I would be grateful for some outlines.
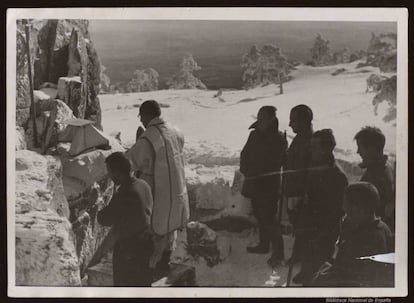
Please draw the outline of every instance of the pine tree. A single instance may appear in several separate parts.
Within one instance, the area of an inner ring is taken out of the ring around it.
[[[261,84],[264,85],[278,82],[280,90],[280,94],[283,94],[283,83],[287,75],[291,72],[292,66],[287,59],[282,53],[281,49],[273,45],[264,45],[260,51],[255,44],[242,58],[242,62],[241,66],[246,69],[243,74],[243,80],[245,84],[245,87],[249,88],[257,86]]]
[[[311,54],[311,58],[314,66],[318,66],[330,64],[331,58],[332,57],[329,44],[329,40],[325,40],[319,32],[316,37],[313,46],[310,50]]]

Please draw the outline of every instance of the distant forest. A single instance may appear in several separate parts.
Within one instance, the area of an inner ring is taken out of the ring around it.
[[[311,57],[310,49],[318,33],[330,41],[330,46],[333,51],[338,51],[346,47],[351,51],[366,50],[372,33],[379,34],[385,32],[396,32],[396,23],[360,22],[325,22],[259,21],[170,21],[116,20],[106,21],[92,20],[90,24],[90,33],[102,63],[106,68],[105,72],[109,77],[112,84],[118,83],[124,85],[132,79],[135,71],[153,68],[159,73],[159,89],[165,88],[169,77],[176,72],[178,66],[184,54],[189,51],[202,69],[194,73],[209,89],[230,88],[243,88],[243,69],[241,65],[241,57],[254,45],[273,44],[283,49],[284,54],[291,60],[307,63]]]

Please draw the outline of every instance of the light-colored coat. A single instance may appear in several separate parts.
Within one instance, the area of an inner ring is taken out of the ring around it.
[[[189,205],[184,170],[184,157],[183,153],[184,139],[183,135],[175,128],[169,125],[161,118],[154,118],[148,125],[146,130],[131,149],[126,153],[132,164],[133,170],[141,173],[140,178],[144,179],[151,186],[154,199],[151,222],[152,229],[155,234],[162,236],[182,227],[186,224],[189,218]]]

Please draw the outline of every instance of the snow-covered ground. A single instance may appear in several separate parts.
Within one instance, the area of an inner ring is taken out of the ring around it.
[[[365,93],[367,77],[373,72],[378,73],[378,69],[370,67],[355,69],[358,62],[326,67],[299,66],[292,74],[294,79],[284,85],[284,95],[278,95],[279,90],[277,86],[271,85],[250,90],[225,90],[220,98],[213,98],[217,91],[203,90],[165,90],[149,92],[100,96],[103,118],[103,126],[106,133],[121,131],[121,140],[128,145],[134,144],[136,130],[140,122],[137,117],[139,107],[134,107],[149,99],[154,99],[165,105],[162,109],[162,114],[166,120],[177,126],[184,132],[186,139],[186,151],[189,162],[207,165],[238,165],[237,157],[248,136],[248,127],[255,121],[254,117],[262,105],[276,105],[281,130],[287,130],[288,138],[292,138],[293,134],[289,126],[289,112],[292,107],[302,103],[310,106],[314,113],[314,129],[332,128],[337,139],[338,156],[351,162],[359,161],[353,137],[360,128],[367,125],[377,126],[383,131],[387,139],[386,152],[395,153],[396,130],[392,123],[382,122],[383,113],[386,109],[386,105],[380,106],[378,113],[375,117],[372,102],[375,93]],[[335,76],[330,73],[340,68],[346,68],[345,72]]]
[[[383,131],[387,139],[386,153],[395,153],[396,130],[394,124],[381,121],[387,106],[381,105],[378,110],[378,116],[374,115],[374,108],[372,104],[375,93],[366,93],[366,80],[371,73],[379,73],[377,68],[367,67],[356,69],[357,62],[327,67],[300,66],[292,73],[294,80],[284,84],[284,94],[279,96],[279,86],[271,85],[250,90],[225,90],[219,98],[213,98],[217,91],[205,90],[166,90],[149,92],[100,96],[103,118],[104,131],[109,134],[121,131],[122,142],[128,146],[134,143],[136,130],[140,123],[137,117],[139,104],[149,99],[155,99],[163,105],[162,114],[165,119],[182,130],[186,139],[185,151],[187,160],[186,175],[189,184],[202,184],[211,183],[197,189],[195,193],[198,204],[204,204],[205,209],[216,209],[219,204],[233,211],[247,212],[240,193],[233,193],[230,188],[238,166],[240,153],[249,133],[248,128],[255,120],[255,116],[260,107],[266,105],[276,105],[281,131],[286,130],[289,141],[294,135],[288,125],[290,109],[299,104],[306,104],[311,107],[314,113],[314,129],[332,128],[337,141],[337,157],[355,164],[360,161],[353,138],[357,131],[366,125],[377,126]],[[249,254],[245,251],[247,246],[257,242],[257,234],[250,229],[240,233],[225,231],[217,231],[218,239],[227,247],[231,247],[225,260],[210,268],[203,259],[185,261],[196,267],[196,278],[198,286],[281,286],[286,282],[287,266],[280,266],[273,271],[265,262],[269,256]],[[289,257],[292,244],[291,237],[285,237],[286,250],[285,257]],[[345,67],[345,72],[335,76],[330,73]],[[222,195],[223,201],[217,198],[218,194]],[[238,208],[232,209],[237,204]]]

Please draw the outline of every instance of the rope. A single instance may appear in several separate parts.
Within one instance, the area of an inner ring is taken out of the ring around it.
[[[317,166],[309,168],[294,170],[280,170],[267,173],[249,177],[244,178],[247,180],[250,180],[259,178],[264,177],[278,175],[282,175],[294,173],[298,172],[313,171],[321,171],[332,168],[331,166]]]

